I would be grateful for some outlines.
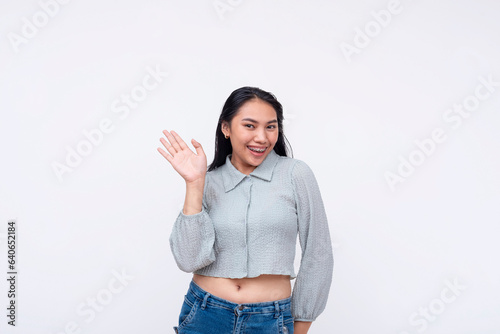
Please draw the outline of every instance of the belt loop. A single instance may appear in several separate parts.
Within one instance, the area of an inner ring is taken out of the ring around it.
[[[206,306],[207,302],[207,299],[210,297],[210,293],[207,292],[204,298],[203,302],[201,306],[201,309],[204,310]]]
[[[278,301],[276,301],[274,302],[275,306],[275,313],[274,317],[277,318],[279,317],[279,313],[280,309]]]

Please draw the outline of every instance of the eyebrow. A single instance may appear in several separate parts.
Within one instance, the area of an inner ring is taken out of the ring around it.
[[[240,121],[248,121],[253,123],[257,123],[259,122],[255,120],[250,118],[245,118]],[[268,124],[273,123],[277,123],[277,120],[275,119],[273,120],[272,120],[266,123]]]

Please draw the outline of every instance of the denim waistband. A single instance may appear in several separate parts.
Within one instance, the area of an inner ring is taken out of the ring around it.
[[[273,301],[254,303],[246,303],[238,304],[213,295],[204,290],[193,281],[191,281],[188,292],[201,301],[202,301],[202,309],[208,304],[232,310],[239,313],[267,313],[285,311],[290,310],[291,306],[291,297],[284,299]]]

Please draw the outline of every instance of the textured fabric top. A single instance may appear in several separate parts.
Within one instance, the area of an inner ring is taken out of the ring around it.
[[[296,321],[314,321],[325,308],[332,279],[333,265],[333,255],[327,218],[318,184],[312,171],[307,164],[300,160],[288,157],[280,156],[273,150],[248,176],[240,172],[231,163],[231,153],[227,156],[225,164],[206,174],[204,190],[202,211],[196,214],[186,215],[181,211],[174,224],[170,238],[171,249],[178,266],[181,270],[207,276],[234,278],[256,277],[263,274],[290,275],[291,279],[296,278],[292,295],[292,312]],[[297,276],[294,269],[294,260],[298,233],[302,252],[301,263]]]

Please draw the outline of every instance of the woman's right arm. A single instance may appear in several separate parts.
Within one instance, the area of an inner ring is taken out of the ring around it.
[[[205,176],[204,178],[191,182],[186,182],[186,192],[184,204],[183,209],[183,213],[186,215],[190,215],[198,213],[202,211],[203,198],[203,194],[205,181]]]
[[[206,157],[201,145],[193,139],[192,143],[198,154],[193,153],[178,134],[164,130],[163,131],[170,143],[163,138],[159,139],[170,154],[167,153],[160,148],[158,150],[170,163],[175,170],[183,177],[186,183],[186,193],[183,210],[179,214],[174,224],[169,241],[173,255],[179,268],[186,272],[193,272],[215,261],[215,254],[213,248],[215,240],[215,231],[210,218],[203,204],[203,196],[206,185],[206,172],[207,166]]]

